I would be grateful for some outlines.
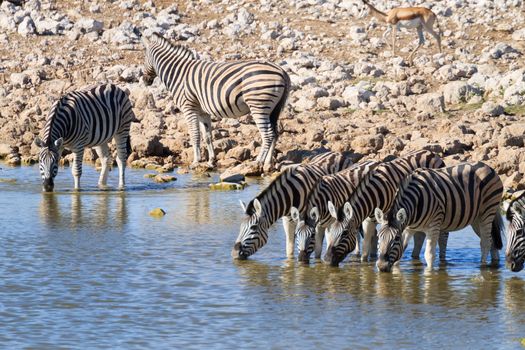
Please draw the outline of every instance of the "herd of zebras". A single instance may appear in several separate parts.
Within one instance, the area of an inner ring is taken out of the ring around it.
[[[426,234],[427,242],[425,256],[428,268],[432,268],[437,243],[440,249],[440,260],[445,258],[448,233],[471,225],[481,241],[481,264],[486,264],[489,251],[493,264],[498,262],[504,228],[499,210],[503,192],[502,182],[494,170],[483,163],[468,163],[446,167],[440,157],[428,151],[417,151],[396,159],[381,162],[367,161],[355,164],[341,154],[329,152],[312,158],[308,163],[288,167],[265,189],[247,205],[242,204],[246,217],[241,225],[240,233],[232,251],[233,258],[246,259],[267,243],[269,227],[282,217],[286,236],[286,254],[294,256],[294,244],[296,240],[300,261],[309,261],[312,252],[320,259],[326,230],[327,248],[324,260],[336,266],[363,240],[358,249],[363,262],[378,254],[377,266],[382,271],[390,271],[395,263],[400,260],[410,238],[414,236],[413,256],[418,257]],[[175,103],[186,119],[194,152],[193,167],[201,161],[200,144],[201,133],[206,143],[209,165],[213,165],[214,155],[211,134],[211,117],[230,118],[251,114],[262,136],[262,146],[256,162],[266,169],[271,168],[277,137],[277,120],[285,104],[290,88],[290,80],[286,72],[275,64],[257,61],[211,62],[199,60],[191,50],[171,43],[154,33],[149,40],[143,39],[146,49],[143,82],[149,86],[157,75],[174,96]],[[108,142],[115,138],[119,173],[119,188],[124,188],[126,159],[130,152],[129,128],[135,117],[127,93],[115,85],[104,84],[64,94],[51,108],[41,139],[37,138],[34,143],[40,147],[39,162],[44,191],[52,191],[62,151],[67,147],[74,155],[72,170],[75,189],[79,189],[83,154],[85,147],[94,147],[101,159],[102,168],[99,180],[100,187],[107,183],[109,152]],[[525,257],[525,195],[512,202],[506,213],[510,223],[507,235],[506,263],[513,272],[523,269]],[[376,234],[376,222],[382,225]]]
[[[239,259],[246,259],[267,243],[269,227],[282,217],[286,236],[286,251],[289,258],[294,256],[294,242],[296,241],[299,261],[308,262],[313,251],[316,258],[320,258],[325,234],[327,239],[327,247],[324,260],[335,267],[350,253],[355,250],[362,234],[364,240],[357,249],[362,261],[366,261],[374,255],[378,255],[377,266],[380,271],[391,271],[394,264],[400,260],[411,237],[414,236],[413,258],[418,258],[426,234],[425,260],[428,269],[432,269],[435,257],[436,245],[440,244],[440,260],[445,260],[448,231],[456,231],[470,225],[481,240],[481,264],[486,265],[489,252],[492,264],[498,265],[504,227],[499,209],[503,194],[503,185],[495,170],[481,162],[467,163],[446,167],[442,159],[429,151],[423,150],[410,153],[402,157],[382,162],[368,161],[352,164],[341,154],[329,152],[312,158],[309,163],[290,166],[248,204],[241,203],[246,216],[240,227],[240,233],[232,251],[232,257]],[[516,272],[523,269],[525,257],[525,193],[511,202],[506,215],[510,222],[507,239],[506,262],[509,269]],[[376,222],[382,225],[376,234]]]

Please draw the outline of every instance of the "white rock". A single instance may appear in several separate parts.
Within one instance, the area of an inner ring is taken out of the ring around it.
[[[31,18],[32,17],[26,16],[18,26],[18,33],[24,36],[28,36],[30,34],[34,34],[36,31],[35,24]]]
[[[29,75],[24,73],[12,73],[10,76],[10,80],[14,87],[19,88],[23,87],[28,84],[29,84],[31,80]]]
[[[525,28],[524,28],[517,30],[513,32],[512,37],[513,40],[518,41],[525,41]]]
[[[455,81],[444,85],[441,88],[444,97],[445,103],[449,104],[453,104],[464,103],[471,99],[475,95],[481,95],[481,90],[475,87],[470,85],[466,82],[462,81]]]
[[[75,27],[79,29],[82,33],[88,33],[95,32],[99,33],[103,31],[103,23],[94,19],[87,18],[83,18],[81,19],[75,23]]]

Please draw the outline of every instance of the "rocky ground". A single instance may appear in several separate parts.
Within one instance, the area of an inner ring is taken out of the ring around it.
[[[411,67],[405,59],[418,41],[415,31],[401,31],[398,40],[400,55],[394,57],[382,36],[385,25],[370,17],[358,18],[362,3],[357,0],[319,0],[203,1],[72,0],[50,1],[28,0],[22,8],[5,2],[0,7],[0,154],[9,164],[30,163],[36,160],[37,149],[32,142],[43,126],[50,106],[61,94],[93,83],[114,82],[128,89],[139,123],[133,124],[131,133],[133,153],[129,160],[132,165],[172,169],[174,164],[188,164],[192,157],[186,125],[170,99],[170,95],[157,79],[152,87],[146,87],[141,80],[144,52],[138,33],[146,35],[156,32],[194,49],[203,58],[216,60],[263,59],[278,63],[290,73],[293,87],[289,102],[280,119],[280,137],[277,148],[278,164],[299,160],[310,151],[324,148],[336,151],[352,151],[356,158],[382,158],[390,154],[400,155],[409,150],[424,148],[438,152],[450,164],[461,161],[482,160],[495,167],[502,176],[507,187],[525,188],[525,155],[523,151],[525,132],[525,6],[521,0],[495,0],[389,1],[374,1],[378,8],[386,10],[395,5],[429,6],[438,16],[443,33],[443,53],[439,54],[433,41],[427,34],[427,44],[420,49]],[[260,137],[251,117],[245,116],[239,119],[215,120],[213,133],[219,168],[225,168],[256,159]],[[94,152],[86,152],[86,160],[96,160]]]

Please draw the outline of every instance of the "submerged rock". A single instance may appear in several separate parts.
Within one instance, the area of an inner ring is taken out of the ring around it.
[[[166,175],[160,174],[153,177],[153,180],[158,183],[166,183],[178,180],[176,178],[176,177],[170,175]]]
[[[161,217],[165,215],[166,213],[163,209],[159,208],[155,208],[149,212],[149,215],[155,217]]]
[[[245,181],[241,183],[225,182],[221,182],[214,184],[210,184],[209,186],[211,190],[243,190],[246,185]]]

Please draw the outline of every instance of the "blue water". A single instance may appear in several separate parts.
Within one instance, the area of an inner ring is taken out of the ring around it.
[[[41,194],[37,167],[12,168],[0,165],[0,345],[4,348],[85,348],[226,349],[237,348],[292,349],[329,348],[354,349],[428,348],[517,349],[525,335],[525,273],[512,273],[504,268],[480,270],[479,265],[479,239],[468,229],[450,235],[447,264],[426,276],[421,262],[408,259],[410,251],[393,274],[377,273],[373,264],[348,262],[338,269],[313,261],[309,268],[285,259],[284,234],[279,222],[271,231],[269,243],[248,261],[236,262],[231,259],[230,251],[238,233],[238,223],[242,216],[238,200],[249,201],[265,184],[255,181],[243,191],[213,193],[207,186],[217,178],[177,175],[177,182],[159,185],[143,177],[145,170],[128,170],[127,191],[100,191],[96,187],[98,173],[85,165],[81,193],[73,192],[69,169],[60,169],[54,194]],[[147,213],[158,206],[168,213],[163,218],[153,218]],[[116,186],[118,173],[112,170],[108,184]],[[10,178],[17,182],[1,182]]]

